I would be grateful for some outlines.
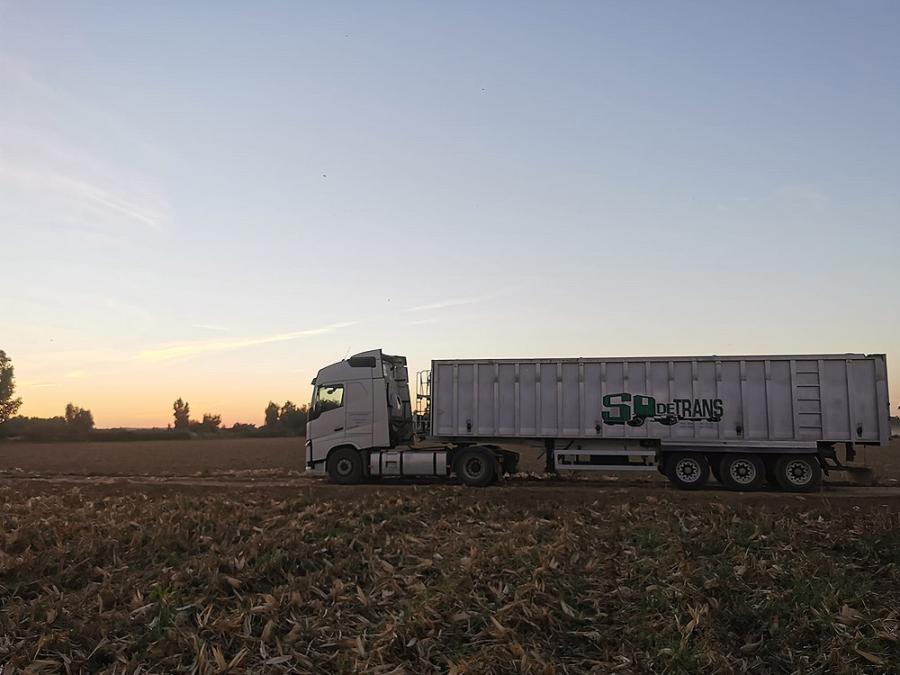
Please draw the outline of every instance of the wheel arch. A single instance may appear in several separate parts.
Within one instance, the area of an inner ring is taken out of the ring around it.
[[[339,450],[347,448],[355,450],[357,452],[362,456],[362,448],[355,444],[350,442],[342,442],[330,448],[325,456],[323,464],[327,466],[329,461],[334,453]],[[367,473],[368,467],[364,461],[364,467]]]

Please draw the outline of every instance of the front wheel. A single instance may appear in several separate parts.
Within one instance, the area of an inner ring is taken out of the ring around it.
[[[329,455],[327,463],[327,471],[330,479],[334,482],[341,484],[355,484],[361,482],[363,475],[363,464],[362,457],[358,451],[353,448],[346,447],[336,449]]]
[[[706,457],[699,453],[677,453],[670,456],[666,463],[666,474],[670,481],[678,488],[687,490],[700,489],[708,479],[710,471],[709,463]]]
[[[795,492],[811,492],[816,490],[821,486],[822,471],[817,457],[813,455],[784,455],[778,459],[775,465],[775,477],[782,489]]]

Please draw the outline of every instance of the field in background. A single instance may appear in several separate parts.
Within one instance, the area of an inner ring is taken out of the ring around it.
[[[305,454],[304,437],[282,438],[109,442],[78,442],[38,443],[0,442],[0,471],[21,470],[28,473],[53,473],[87,475],[185,475],[249,470],[304,471]]]
[[[26,473],[92,475],[188,475],[257,470],[278,473],[305,471],[304,438],[284,438],[111,442],[77,442],[43,443],[0,442],[0,473],[20,470]],[[876,477],[883,482],[900,481],[900,439],[895,438],[887,448],[862,448],[859,458],[875,470]],[[543,472],[544,460],[536,450],[526,447],[515,448],[522,454],[521,469],[527,472]],[[633,481],[634,475],[622,477]],[[844,478],[838,473],[835,478]]]

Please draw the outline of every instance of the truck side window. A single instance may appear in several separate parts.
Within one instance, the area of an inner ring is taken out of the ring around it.
[[[317,390],[316,409],[317,415],[332,409],[343,407],[343,394],[344,390],[343,385],[320,385]]]

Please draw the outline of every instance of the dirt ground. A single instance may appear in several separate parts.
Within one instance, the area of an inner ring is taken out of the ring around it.
[[[113,476],[120,475],[176,476],[242,471],[265,471],[275,473],[304,472],[304,438],[243,439],[109,442],[34,443],[0,442],[0,474],[17,473]],[[893,481],[900,481],[900,438],[894,438],[888,448],[860,448],[858,463],[872,468],[878,481],[889,484]],[[542,472],[544,464],[543,457],[535,450],[526,446],[514,448],[523,455],[519,465],[524,472]]]
[[[151,495],[202,494],[234,491],[264,492],[271,497],[288,498],[302,493],[310,497],[347,499],[383,491],[456,490],[460,487],[447,480],[383,480],[367,485],[346,487],[331,485],[321,478],[304,475],[304,438],[272,438],[262,439],[80,443],[0,443],[0,487],[21,496],[60,493],[74,488],[96,495],[124,495],[136,493]],[[840,500],[848,506],[872,502],[900,504],[900,440],[894,439],[890,447],[862,449],[860,456],[876,472],[876,487],[852,487],[844,474],[833,474],[819,494],[802,496],[769,492],[750,494],[726,492],[713,482],[700,493],[675,491],[659,474],[605,474],[549,479],[540,476],[544,459],[536,450],[526,447],[515,448],[523,455],[519,467],[530,476],[505,480],[497,490],[487,490],[488,498],[523,502],[547,496],[574,503],[597,499],[614,502],[633,496],[642,499],[657,496],[694,502],[721,501],[766,505],[804,504],[804,500],[821,501]]]
[[[305,451],[304,438],[248,438],[247,439],[52,443],[0,443],[0,472],[20,471],[27,473],[91,475],[152,475],[161,476],[246,470],[304,471]]]

